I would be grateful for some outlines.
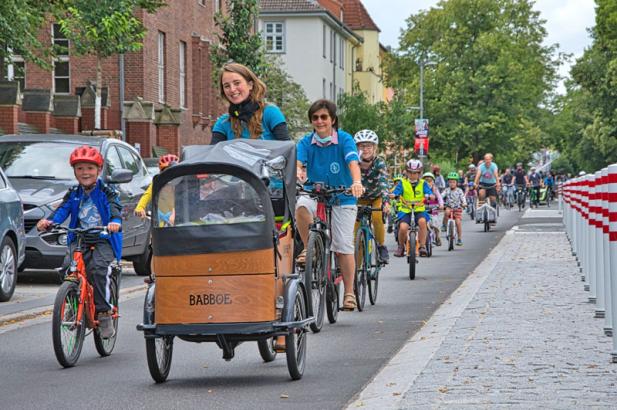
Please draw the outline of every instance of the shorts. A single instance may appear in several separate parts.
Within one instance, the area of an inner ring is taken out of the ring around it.
[[[430,216],[427,212],[423,211],[424,212],[416,212],[415,215],[415,223],[417,224],[419,220],[419,219],[424,218],[427,223],[430,221]],[[400,214],[398,217],[398,221],[400,222],[404,222],[409,225],[411,224],[411,213],[405,213],[405,214],[401,216]]]
[[[331,220],[331,251],[343,254],[355,254],[354,237],[354,229],[357,213],[357,205],[337,205],[332,207]],[[304,195],[298,197],[296,205],[296,209],[302,207],[306,208],[313,217],[316,215],[317,207],[317,200]]]
[[[453,214],[454,220],[458,221],[462,220],[462,215],[463,211],[462,208],[458,208],[454,209],[451,210],[453,210]],[[451,208],[446,208],[446,212],[445,212],[444,217],[445,219],[445,215],[448,215]]]
[[[486,191],[486,195],[490,197],[492,196],[493,197],[497,196],[497,192],[495,184],[487,184],[480,182],[479,187],[479,189],[483,189]]]

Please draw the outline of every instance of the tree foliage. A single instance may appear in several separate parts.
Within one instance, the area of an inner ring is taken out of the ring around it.
[[[513,156],[529,156],[547,138],[540,126],[545,113],[541,106],[546,103],[555,84],[558,60],[554,55],[555,48],[542,45],[546,35],[544,22],[532,8],[532,1],[526,0],[441,0],[436,7],[408,17],[406,30],[402,32],[399,52],[386,62],[388,84],[404,94],[401,103],[418,106],[419,89],[419,61],[432,62],[432,66],[425,65],[424,94],[425,116],[430,119],[431,152],[458,161],[471,155],[477,160],[486,151],[494,152],[498,163],[501,156],[509,162],[514,160]],[[412,138],[409,130],[405,138]]]
[[[268,101],[278,106],[285,116],[289,132],[291,136],[296,138],[302,135],[309,130],[308,125],[307,115],[309,107],[309,102],[302,87],[298,84],[294,82],[284,69],[282,61],[276,56],[267,56],[265,65],[263,71],[262,79],[267,86],[267,93],[266,97]]]
[[[220,46],[211,53],[211,60],[215,68],[222,67],[226,62],[231,61],[243,64],[251,68],[256,74],[260,75],[264,72],[265,62],[261,35],[255,32],[255,22],[259,12],[258,0],[226,0],[226,7],[227,13],[219,12],[215,15],[215,22],[222,32],[216,35]],[[213,70],[213,76],[217,76],[217,70]]]
[[[45,22],[46,13],[50,11],[56,1],[24,0],[2,0],[0,3],[0,60],[4,62],[13,55],[19,55],[26,60],[34,62],[41,66],[48,68],[50,67],[46,57],[51,53],[51,46],[39,39],[40,29]]]
[[[613,0],[596,0],[596,25],[591,31],[593,43],[571,69],[572,81],[568,84],[567,95],[560,99],[554,125],[553,142],[575,169],[596,170],[617,161],[617,3]]]

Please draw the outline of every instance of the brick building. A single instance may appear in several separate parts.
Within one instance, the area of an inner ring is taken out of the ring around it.
[[[207,143],[210,138],[210,125],[225,109],[218,95],[218,86],[212,82],[212,67],[209,54],[216,38],[213,15],[226,3],[221,0],[167,0],[168,5],[152,15],[140,9],[136,14],[147,29],[142,51],[124,55],[124,105],[120,100],[120,56],[110,57],[103,62],[103,75],[101,129],[121,129],[122,111],[125,121],[127,143],[139,144],[143,157],[151,156],[153,146],[161,146],[171,152],[177,153],[182,145]],[[6,75],[13,83],[3,83],[0,92],[9,93],[3,99],[0,95],[0,133],[20,132],[24,125],[34,126],[37,132],[69,132],[94,128],[94,91],[96,75],[95,57],[79,57],[71,55],[69,44],[69,52],[55,60],[53,71],[47,71],[18,57],[7,67]],[[42,31],[45,40],[61,45],[68,45],[57,25],[51,22]],[[14,82],[19,82],[22,93],[14,97]],[[32,104],[40,95],[44,95],[45,101]]]

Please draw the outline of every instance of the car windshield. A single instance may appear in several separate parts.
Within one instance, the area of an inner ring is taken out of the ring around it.
[[[246,181],[230,175],[214,174],[202,174],[200,175],[189,175],[176,178],[168,182],[160,191],[158,195],[156,223],[159,227],[231,224],[251,222],[264,222],[266,218],[262,203],[257,193]]]
[[[4,170],[8,177],[15,177],[45,179],[64,179],[71,180],[75,179],[73,170],[69,163],[69,159],[71,152],[79,145],[63,142],[0,142],[0,165]]]

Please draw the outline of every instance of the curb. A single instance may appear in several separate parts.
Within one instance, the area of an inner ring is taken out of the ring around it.
[[[0,317],[0,334],[5,333],[16,328],[22,328],[33,324],[37,324],[51,319],[51,314],[53,310],[53,305],[48,305],[27,310],[16,313],[6,315]],[[137,297],[144,293],[147,287],[145,284],[126,288],[120,290],[121,301],[129,300]]]
[[[468,305],[502,258],[508,246],[513,239],[515,230],[510,229],[490,253],[435,312],[421,329],[413,335],[379,372],[346,406],[348,410],[360,408],[365,409],[399,409],[406,393],[412,386],[417,378],[426,367]]]

